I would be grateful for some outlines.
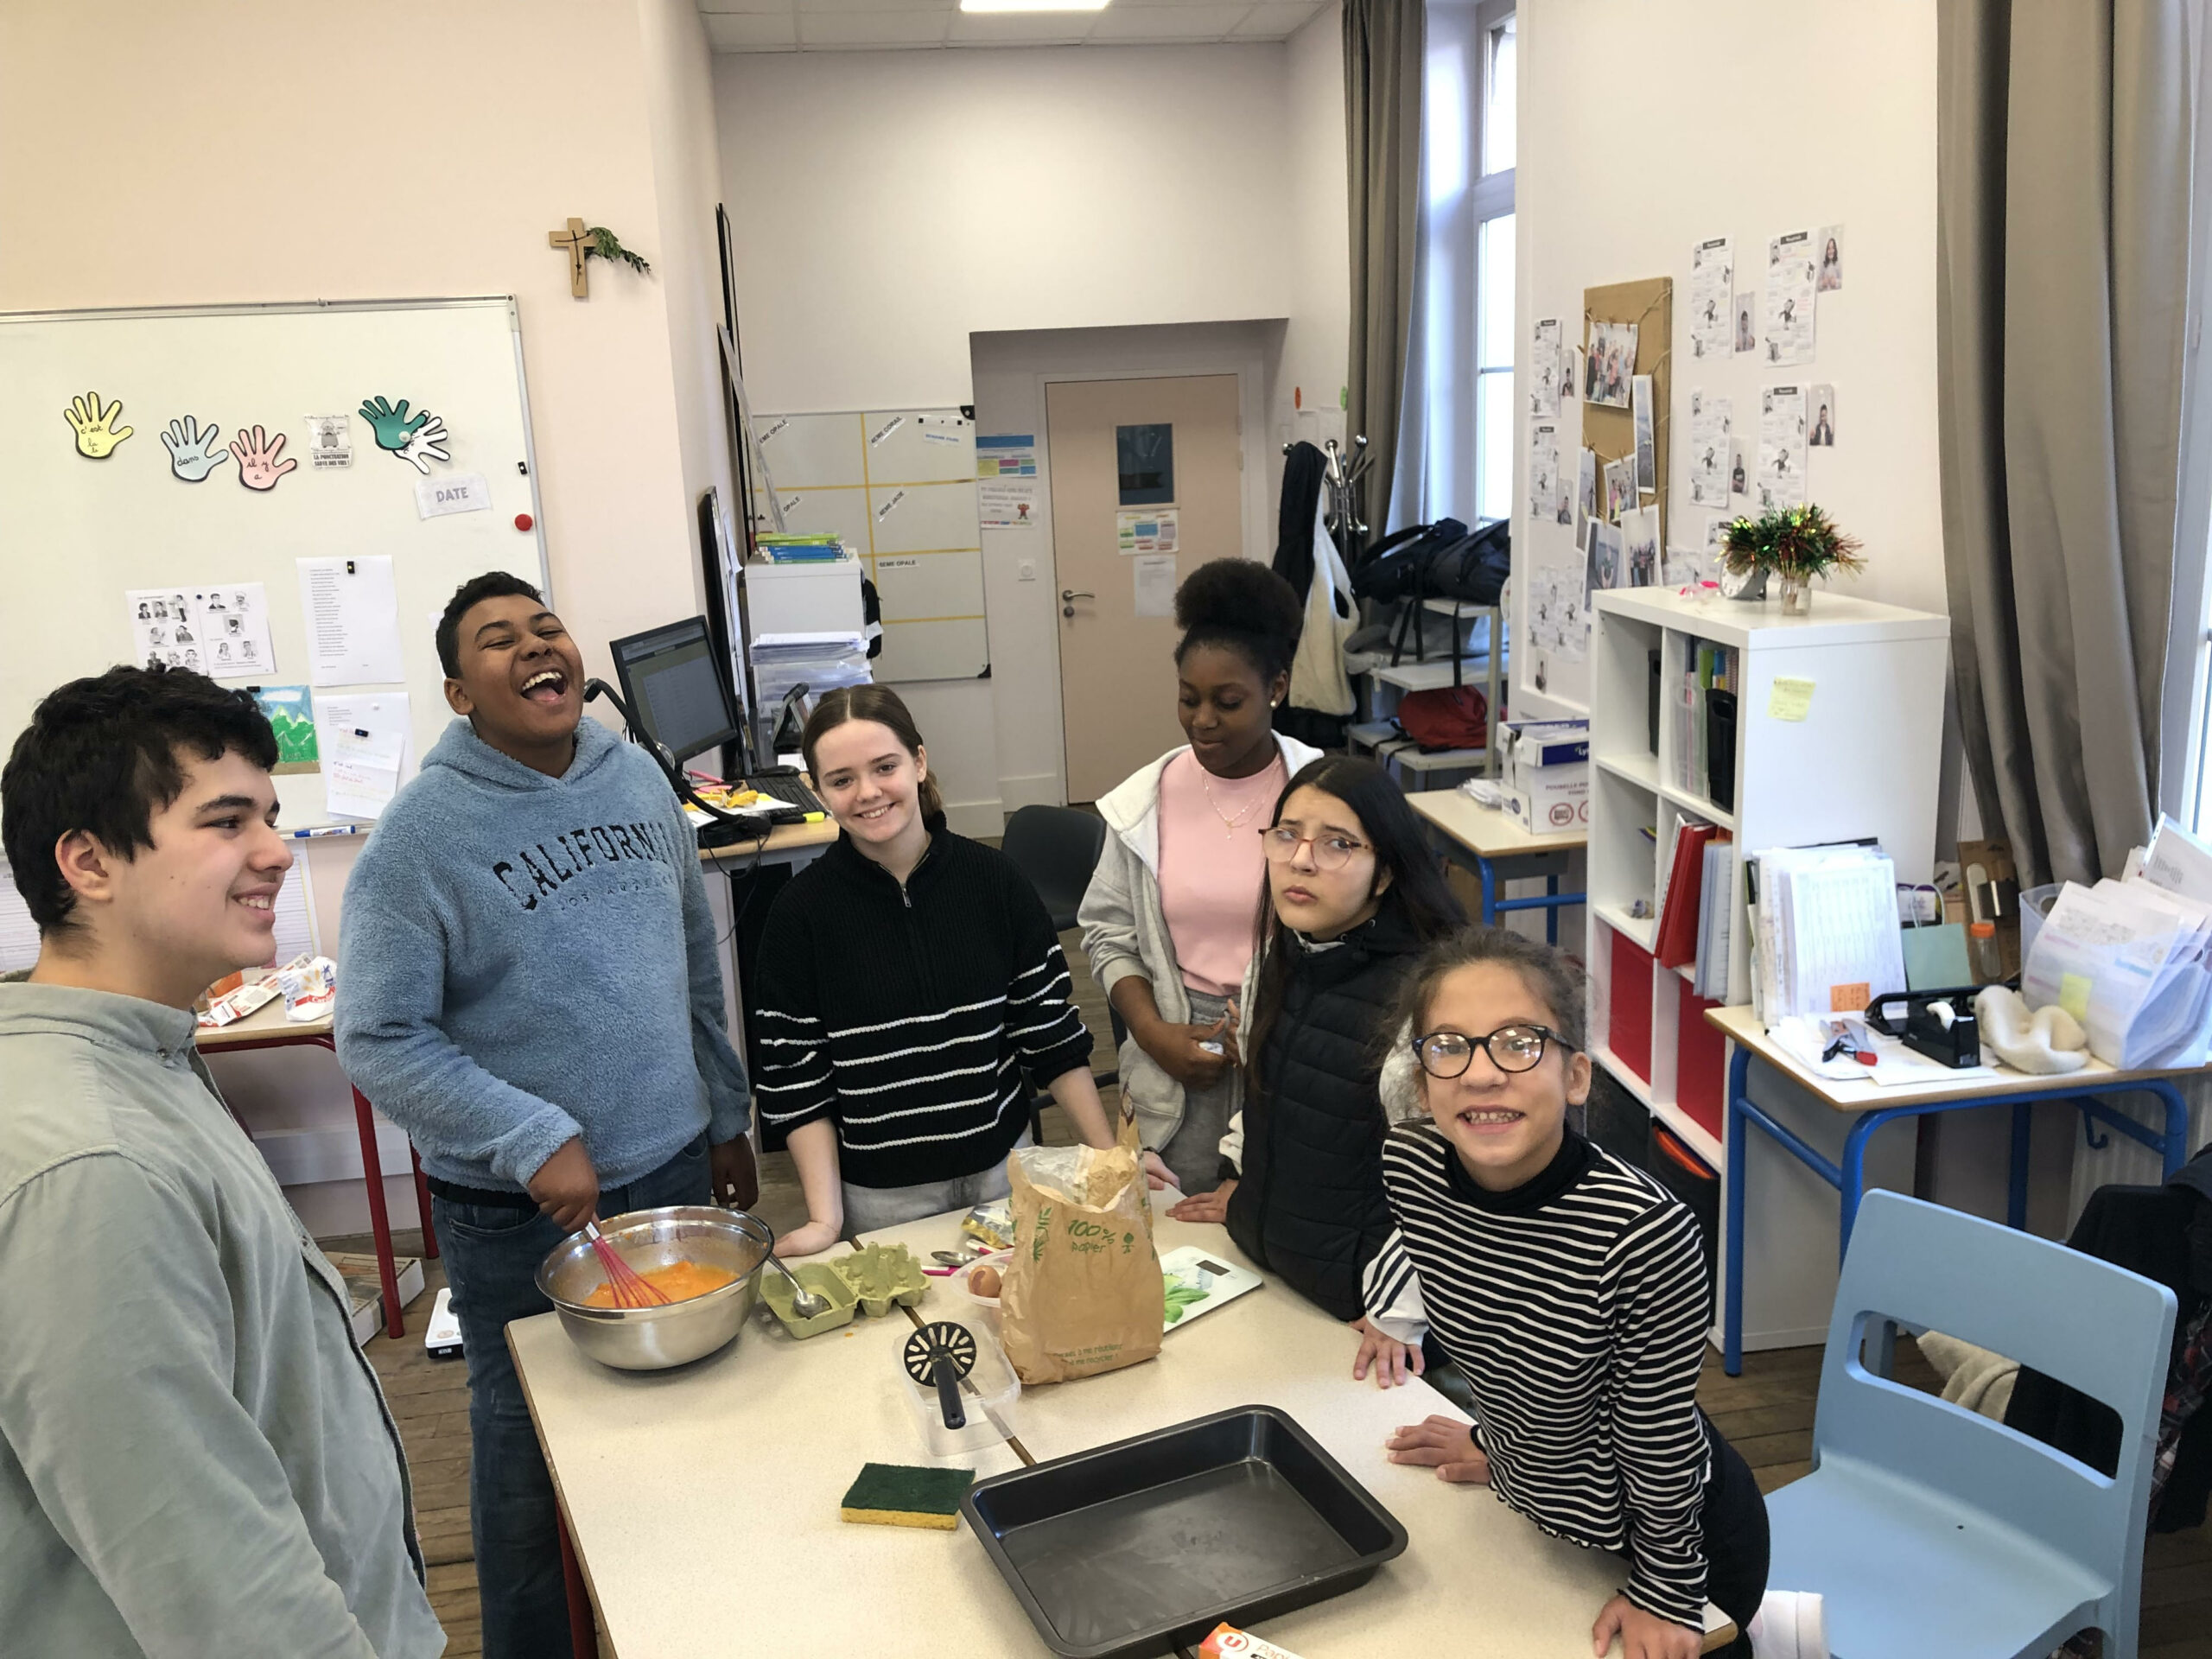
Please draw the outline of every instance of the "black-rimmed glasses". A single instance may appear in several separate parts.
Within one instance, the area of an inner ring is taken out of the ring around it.
[[[1273,863],[1287,863],[1295,858],[1300,845],[1310,843],[1314,867],[1325,873],[1344,869],[1357,852],[1371,850],[1369,844],[1337,832],[1325,831],[1306,836],[1288,825],[1275,825],[1260,830],[1265,857]]]
[[[1486,1052],[1497,1069],[1509,1074],[1530,1071],[1541,1061],[1548,1043],[1566,1043],[1558,1033],[1537,1024],[1512,1024],[1478,1037],[1446,1030],[1416,1038],[1412,1046],[1423,1069],[1431,1076],[1444,1080],[1456,1079],[1467,1071],[1478,1048]]]

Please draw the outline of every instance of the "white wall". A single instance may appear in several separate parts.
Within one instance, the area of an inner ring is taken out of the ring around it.
[[[1945,613],[1936,406],[1936,12],[1924,0],[1864,0],[1854,5],[1781,5],[1761,0],[1524,0],[1518,11],[1517,346],[1523,386],[1533,321],[1556,315],[1579,344],[1585,288],[1666,275],[1675,282],[1669,542],[1700,545],[1708,513],[1688,504],[1689,395],[1697,385],[1732,397],[1736,436],[1754,462],[1760,385],[1831,382],[1837,396],[1837,446],[1812,458],[1811,494],[1866,543],[1871,568],[1847,589],[1894,604]],[[1763,283],[1767,238],[1783,232],[1836,223],[1845,226],[1846,288],[1820,298],[1817,356],[1811,365],[1763,372],[1750,355],[1702,372],[1689,358],[1687,311],[1691,247],[1702,238],[1732,236],[1741,285]],[[1578,563],[1570,530],[1526,517],[1526,400],[1515,448],[1516,564]],[[1554,698],[1584,712],[1587,665],[1553,662],[1547,680]],[[1547,701],[1522,685],[1535,659],[1522,652],[1515,664],[1516,710],[1545,712]],[[1579,446],[1579,404],[1560,423],[1563,466]],[[1620,66],[1592,82],[1592,64]]]
[[[276,0],[236,0],[200,11],[143,0],[92,9],[64,0],[5,0],[0,23],[0,310],[512,293],[519,306],[554,597],[596,674],[610,672],[604,642],[693,610],[699,586],[692,494],[716,476],[716,425],[703,388],[702,296],[716,307],[711,209],[718,183],[707,47],[690,0],[486,0],[440,15],[434,36],[402,10],[305,9]],[[255,1126],[351,1136],[351,1095],[326,1055],[244,1056],[223,1065],[225,1084]],[[565,264],[545,235],[573,213],[610,226],[654,263],[651,277],[593,263],[588,301],[570,296]],[[322,1232],[366,1229],[359,1180],[295,1191],[301,1212]],[[335,893],[350,856],[320,842],[315,857],[326,950],[334,943]],[[26,620],[0,607],[0,651]],[[395,1223],[412,1225],[412,1208],[393,1182]],[[0,563],[24,556],[0,521]]]
[[[970,336],[1146,330],[1160,326],[1279,321],[1266,365],[1267,427],[1289,435],[1291,385],[1335,404],[1346,359],[1348,289],[1340,25],[1332,5],[1287,42],[1228,46],[730,55],[715,60],[725,193],[738,229],[737,280],[747,388],[754,408],[775,412],[976,404],[987,430],[1043,431],[1000,393],[986,415],[982,371],[993,351]],[[1000,538],[986,535],[986,605],[994,678],[900,686],[930,741],[956,828],[994,834],[1000,810],[1062,796],[1055,612],[1038,601],[1051,570],[1047,545],[1034,588],[1018,591]],[[1136,348],[1160,371],[1185,367],[1156,336]],[[1045,346],[1054,366],[1078,366],[1065,337]]]

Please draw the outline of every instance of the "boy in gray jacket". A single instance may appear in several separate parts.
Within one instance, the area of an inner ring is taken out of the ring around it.
[[[276,741],[251,698],[186,671],[120,667],[64,686],[41,702],[0,774],[0,822],[15,881],[41,931],[36,967],[0,989],[0,1648],[27,1655],[434,1659],[446,1645],[425,1596],[403,1450],[372,1371],[353,1338],[345,1286],[308,1237],[196,1056],[193,1001],[212,982],[273,955],[273,904],[293,858],[274,827]]]

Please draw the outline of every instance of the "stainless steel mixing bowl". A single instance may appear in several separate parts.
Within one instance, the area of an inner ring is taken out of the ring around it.
[[[628,1370],[664,1369],[688,1363],[719,1350],[738,1335],[755,1303],[762,1267],[774,1238],[771,1228],[748,1212],[709,1206],[674,1206],[630,1212],[600,1223],[600,1230],[639,1272],[684,1260],[724,1268],[739,1274],[735,1281],[698,1297],[667,1305],[633,1309],[588,1307],[583,1301],[607,1277],[591,1244],[581,1233],[570,1236],[545,1258],[537,1273],[537,1287],[554,1303],[567,1334],[588,1356],[612,1367]]]

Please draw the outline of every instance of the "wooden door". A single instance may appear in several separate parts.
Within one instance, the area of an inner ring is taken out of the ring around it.
[[[1166,534],[1172,529],[1175,583],[1207,560],[1242,555],[1243,459],[1238,378],[1234,374],[1055,383],[1047,385],[1047,439],[1068,799],[1094,801],[1139,767],[1183,741],[1177,716],[1173,652],[1177,635],[1171,614],[1139,614],[1164,610]]]

